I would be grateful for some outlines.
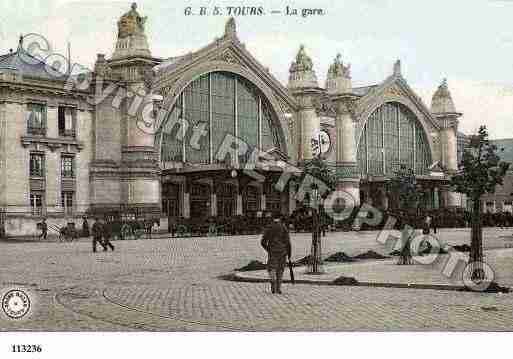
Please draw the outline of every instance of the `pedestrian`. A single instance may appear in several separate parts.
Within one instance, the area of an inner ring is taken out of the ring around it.
[[[268,255],[267,269],[269,273],[271,285],[271,292],[274,293],[281,294],[281,285],[283,274],[286,264],[286,259],[288,256],[289,262],[291,257],[291,245],[289,233],[286,227],[281,222],[280,216],[276,214],[273,220],[273,222],[268,225],[263,234],[261,242],[262,247],[267,251]]]
[[[91,231],[92,231],[93,239],[93,243],[92,241],[93,247],[93,252],[96,252],[97,244],[99,243],[103,248],[105,252],[107,249],[102,240],[103,232],[103,225],[99,220],[98,218],[95,218],[95,222],[93,223]]]
[[[104,251],[107,251],[109,247],[113,252],[115,248],[113,245],[110,241],[111,236],[112,238],[113,231],[113,227],[114,223],[110,222],[107,222],[103,227],[103,245]]]
[[[40,224],[41,233],[39,237],[40,241],[42,239],[46,240],[47,239],[48,227],[46,222],[46,218],[43,218],[41,223]]]
[[[434,215],[432,221],[431,225],[433,229],[434,234],[437,234],[438,222],[438,215]]]
[[[176,226],[176,222],[174,217],[170,216],[168,216],[168,233],[172,234],[171,235],[171,237],[173,237],[175,236]]]
[[[424,222],[423,234],[430,234],[430,229],[432,221],[431,217],[428,215],[426,215]]]
[[[84,216],[83,218],[82,229],[82,237],[86,237],[86,238],[90,236],[90,232],[88,223],[87,219],[88,218]]]

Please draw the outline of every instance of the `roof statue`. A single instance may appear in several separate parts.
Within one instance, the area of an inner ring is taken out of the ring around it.
[[[140,34],[144,33],[145,29],[145,24],[147,20],[147,17],[141,17],[137,10],[137,4],[133,3],[130,10],[122,16],[118,22],[118,38],[124,38],[136,34]]]
[[[334,61],[330,66],[328,72],[328,77],[332,76],[333,77],[350,77],[350,65],[346,66],[344,66],[342,61],[341,60],[341,55],[342,54],[338,53]]]
[[[137,4],[133,3],[130,10],[122,16],[118,22],[118,36],[113,57],[111,58],[116,59],[138,56],[151,56],[151,54],[145,32],[145,25],[148,17],[142,17],[137,10]]]
[[[344,66],[344,65],[341,59],[341,54],[339,53],[336,57],[334,61],[330,66],[328,72],[326,80],[326,88],[329,94],[335,94],[346,93],[351,92],[352,85],[351,82],[350,69],[350,65]]]
[[[237,36],[236,29],[236,23],[234,17],[230,17],[226,23],[225,26],[225,37],[235,37]]]
[[[455,113],[457,112],[450,93],[448,86],[447,79],[443,79],[442,83],[441,83],[436,91],[433,96],[432,99],[431,111],[434,113]]]

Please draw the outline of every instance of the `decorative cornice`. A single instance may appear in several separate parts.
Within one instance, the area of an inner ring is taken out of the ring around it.
[[[57,149],[66,146],[75,146],[80,153],[84,147],[83,142],[71,139],[61,138],[51,138],[36,136],[21,136],[21,143],[24,148],[26,148],[33,144],[37,146],[43,145],[47,146],[53,153]]]

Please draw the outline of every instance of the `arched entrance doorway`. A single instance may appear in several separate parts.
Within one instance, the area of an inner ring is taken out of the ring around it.
[[[225,71],[216,71],[202,74],[187,85],[175,99],[172,109],[156,135],[156,145],[160,150],[160,159],[163,170],[161,175],[172,177],[179,183],[194,183],[189,192],[183,191],[182,204],[184,217],[204,217],[210,215],[227,217],[262,209],[267,207],[260,192],[251,187],[244,194],[244,189],[250,180],[244,172],[240,171],[252,157],[253,151],[257,149],[281,160],[285,159],[287,149],[283,129],[275,108],[260,88],[241,75]],[[288,193],[276,193],[272,191],[267,196],[268,210],[279,211]],[[235,154],[223,148],[227,139],[234,138],[247,144],[247,152]],[[280,171],[274,169],[261,169],[261,174],[267,179]],[[197,138],[195,129],[200,129],[202,135]],[[210,183],[210,186],[197,183]]]

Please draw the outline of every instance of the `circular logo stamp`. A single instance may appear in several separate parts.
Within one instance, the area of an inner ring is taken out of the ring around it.
[[[20,319],[28,313],[30,309],[30,300],[27,294],[21,290],[17,289],[8,291],[2,298],[2,308],[5,314],[9,317],[15,319]]]

